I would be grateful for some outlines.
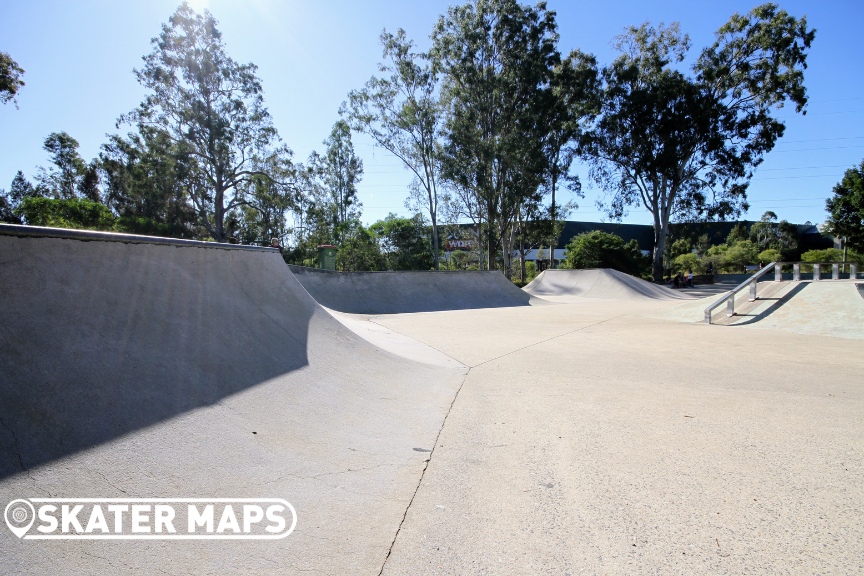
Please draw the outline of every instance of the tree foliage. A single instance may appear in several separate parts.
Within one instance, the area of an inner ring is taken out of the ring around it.
[[[512,243],[508,233],[521,204],[526,201],[536,201],[546,168],[543,146],[551,119],[553,70],[561,61],[556,45],[558,38],[554,15],[542,2],[535,7],[524,6],[513,0],[476,0],[460,6],[451,6],[439,20],[433,32],[432,56],[443,75],[442,96],[447,112],[443,175],[456,187],[474,197],[487,225],[487,267],[494,268],[498,247],[503,248],[505,274],[509,274]]]
[[[23,199],[15,211],[27,225],[66,228],[100,230],[110,231],[115,230],[115,217],[104,204],[84,198],[76,198],[64,199],[37,197],[28,197]]]
[[[342,241],[336,256],[336,267],[343,272],[364,271],[378,271],[387,269],[375,234],[365,227],[356,218],[343,223]]]
[[[864,252],[864,160],[860,165],[847,170],[842,179],[833,189],[833,196],[827,199],[826,206],[829,216],[826,222],[826,230],[837,237],[846,238],[847,245],[860,252]]]
[[[768,262],[779,259],[792,258],[797,255],[798,242],[796,227],[783,220],[778,222],[776,214],[772,211],[766,211],[759,221],[752,225],[750,231],[750,238],[756,245],[759,250],[766,251],[771,250],[777,253],[777,258],[767,260]],[[766,258],[760,258],[763,262]]]
[[[434,258],[430,248],[425,224],[419,213],[412,218],[401,218],[391,213],[383,220],[374,223],[368,228],[377,237],[386,266],[387,270],[428,270],[434,268]]]
[[[198,14],[184,2],[163,26],[160,36],[152,40],[153,51],[144,58],[144,68],[135,71],[136,78],[150,92],[136,110],[122,117],[120,121],[160,130],[171,142],[185,165],[185,186],[201,222],[216,241],[227,241],[228,235],[225,226],[226,215],[236,207],[250,204],[245,185],[255,177],[273,177],[260,169],[261,165],[276,162],[289,162],[289,150],[275,146],[279,139],[263,100],[263,92],[254,64],[239,64],[228,56],[217,22],[209,12]]]
[[[78,192],[81,187],[85,173],[88,168],[87,164],[78,152],[79,142],[66,132],[53,132],[44,140],[43,149],[50,154],[50,159],[55,168],[47,169],[40,167],[37,176],[37,183],[41,196],[50,196],[57,199],[72,199],[78,196]]]
[[[19,89],[26,84],[21,78],[25,71],[11,57],[8,53],[0,52],[0,103],[6,104],[11,101],[17,107],[17,101],[16,97]]]
[[[616,235],[600,231],[592,231],[575,236],[568,245],[564,266],[568,268],[580,269],[595,268],[611,268],[640,278],[647,268],[647,261],[639,249],[635,239],[625,243],[623,239]]]
[[[36,190],[32,184],[27,180],[22,171],[18,171],[11,184],[8,193],[4,190],[0,189],[0,222],[15,224],[22,224],[23,222],[17,210],[23,199],[38,196]]]
[[[677,69],[690,47],[689,37],[681,33],[677,24],[655,28],[647,24],[631,28],[616,41],[621,56],[602,71],[601,109],[594,127],[581,141],[581,153],[590,163],[592,177],[613,194],[608,205],[610,216],[621,218],[630,206],[643,206],[654,216],[655,245],[652,269],[655,280],[662,278],[664,249],[670,221],[726,218],[746,209],[746,189],[754,170],[783,134],[785,124],[771,115],[773,110],[790,100],[801,113],[807,101],[803,80],[807,52],[815,35],[804,18],[796,19],[774,4],[763,4],[745,15],[736,14],[718,30],[716,42],[702,51],[689,77]]]
[[[398,158],[413,175],[412,197],[418,206],[428,213],[431,221],[434,265],[437,270],[439,261],[438,230],[440,174],[440,134],[442,129],[443,115],[438,96],[438,75],[431,65],[427,54],[415,52],[413,41],[408,39],[404,30],[400,29],[394,34],[383,31],[380,38],[385,62],[379,64],[380,77],[372,77],[361,90],[351,92],[341,111],[348,119],[353,129],[369,134],[377,144]]]
[[[139,133],[131,133],[125,138],[118,135],[109,136],[108,142],[102,146],[99,160],[103,177],[105,203],[119,216],[120,228],[125,232],[181,238],[198,238],[206,235],[206,231],[199,223],[197,213],[189,198],[186,186],[188,164],[183,154],[178,153],[177,144],[163,131],[143,126]]]

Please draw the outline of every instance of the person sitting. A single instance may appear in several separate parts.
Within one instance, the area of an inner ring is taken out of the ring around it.
[[[683,273],[679,272],[674,276],[673,281],[673,287],[676,288],[680,288],[682,284],[683,279],[682,274]]]
[[[278,238],[271,238],[271,242],[270,247],[278,249],[280,253],[284,252]]]
[[[688,271],[688,273],[685,277],[684,287],[688,287],[692,288],[693,286],[693,275],[692,271]]]

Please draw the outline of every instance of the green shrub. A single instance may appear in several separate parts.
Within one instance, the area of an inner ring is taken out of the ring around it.
[[[532,281],[538,274],[536,265],[534,261],[527,261],[526,264],[526,277],[525,279],[526,283]]]
[[[108,207],[98,202],[82,198],[66,199],[58,199],[38,197],[25,197],[16,209],[16,213],[29,225],[36,226],[113,231],[116,223],[115,218]]]
[[[738,240],[723,252],[720,259],[720,266],[723,271],[731,273],[739,273],[745,271],[745,266],[758,264],[758,249],[755,243],[749,240]]]
[[[596,230],[575,236],[568,245],[564,264],[565,268],[583,269],[590,268],[611,268],[634,276],[641,277],[649,272],[650,260],[642,255],[635,240],[626,243],[619,236]]]
[[[761,263],[766,264],[773,262],[781,261],[782,259],[780,251],[776,249],[770,248],[765,250],[764,250],[758,254],[758,258]]]
[[[672,268],[674,273],[680,272],[684,273],[691,272],[695,274],[705,274],[706,266],[698,255],[693,253],[686,253],[678,256],[672,261]]]

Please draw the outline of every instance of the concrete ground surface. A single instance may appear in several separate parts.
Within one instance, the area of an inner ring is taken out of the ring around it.
[[[841,321],[864,303],[852,282],[844,283],[858,301],[845,298],[838,283],[807,286],[759,321],[720,326],[701,323],[701,311],[719,296],[695,299],[631,296],[627,277],[616,287],[606,273],[607,293],[548,305],[480,308],[451,303],[452,310],[395,314],[330,314],[311,299],[273,252],[10,236],[0,236],[0,376],[0,501],[42,495],[77,497],[137,496],[284,497],[297,508],[298,529],[284,540],[265,542],[26,541],[0,527],[0,573],[290,574],[861,574],[864,567],[864,325],[813,334],[794,333],[796,309],[839,307]],[[144,398],[158,407],[142,417],[139,393],[115,396],[113,390],[131,384],[152,389]],[[107,411],[109,424],[100,429],[97,417]],[[88,402],[104,409],[87,414]]]

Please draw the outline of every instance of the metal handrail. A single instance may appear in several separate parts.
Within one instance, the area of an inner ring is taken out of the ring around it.
[[[726,316],[734,316],[735,294],[749,284],[749,302],[757,300],[757,283],[760,278],[766,275],[773,269],[775,274],[774,280],[778,282],[782,281],[782,266],[791,264],[793,268],[793,281],[801,281],[801,275],[800,268],[802,264],[813,266],[813,281],[821,281],[821,264],[828,264],[832,265],[832,280],[840,279],[839,266],[848,265],[850,269],[850,278],[857,278],[857,265],[853,263],[831,262],[808,263],[796,262],[772,262],[764,267],[758,272],[727,293],[712,305],[705,309],[705,323],[712,324],[712,311],[726,302],[727,308]]]
[[[759,279],[767,274],[776,267],[775,278],[781,270],[783,265],[777,266],[778,262],[771,262],[755,274],[740,284],[730,291],[724,294],[724,296],[705,309],[705,322],[711,325],[712,321],[711,316],[714,309],[720,306],[725,302],[727,305],[727,316],[734,316],[734,302],[736,293],[749,285],[749,301],[756,301],[756,285]]]

